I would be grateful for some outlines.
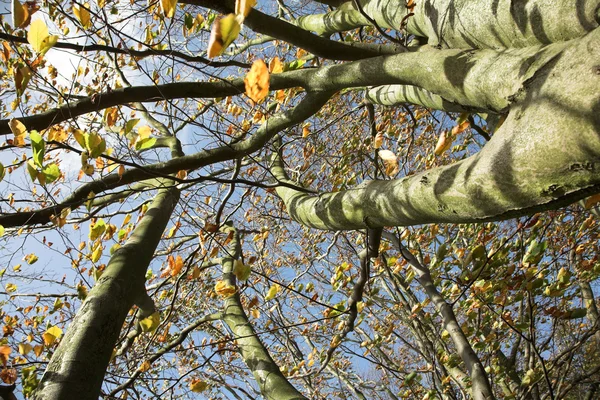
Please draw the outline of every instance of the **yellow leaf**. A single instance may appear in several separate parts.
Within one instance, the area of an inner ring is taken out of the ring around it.
[[[95,263],[96,262],[98,262],[102,255],[103,250],[103,246],[97,246],[97,247],[93,252],[91,256],[91,261]]]
[[[37,345],[33,347],[34,354],[38,357],[42,354],[44,346],[42,345]]]
[[[173,18],[174,15],[176,10],[177,0],[160,0],[161,11],[164,16],[168,18]]]
[[[209,58],[212,58],[222,54],[227,47],[237,38],[241,29],[241,26],[234,14],[230,14],[225,17],[219,18],[214,22],[209,40],[207,54]]]
[[[18,0],[12,0],[12,20],[14,28],[22,28],[27,25],[30,19],[30,14],[29,16],[28,8],[23,6]]]
[[[62,331],[59,327],[54,326],[46,330],[46,331],[42,336],[44,343],[46,346],[50,346],[54,344],[56,340],[62,336]]]
[[[5,288],[6,292],[11,293],[16,291],[17,290],[17,286],[16,285],[11,283],[7,283],[5,286]]]
[[[224,298],[227,298],[233,296],[236,292],[236,288],[233,286],[224,281],[220,280],[216,282],[215,288],[215,292],[220,296]]]
[[[17,146],[24,146],[25,144],[24,140],[27,136],[27,132],[26,128],[23,123],[18,120],[13,118],[9,122],[9,126],[14,136],[13,144]]]
[[[276,285],[271,286],[266,296],[265,297],[265,301],[268,301],[272,299],[276,296],[280,289],[280,287],[278,284],[274,284]]]
[[[397,174],[399,170],[398,161],[396,155],[392,152],[388,150],[379,150],[378,152],[379,156],[384,162],[386,168],[385,173],[389,176],[393,176]]]
[[[384,133],[381,132],[377,133],[374,139],[373,146],[375,149],[379,149],[382,146],[383,142],[383,134]]]
[[[276,56],[270,61],[269,66],[269,72],[272,74],[280,73],[283,72],[283,65],[279,57]]]
[[[22,343],[18,345],[18,352],[22,355],[26,355],[33,350],[33,346],[28,343]]]
[[[246,76],[244,80],[246,93],[256,104],[267,96],[269,91],[269,72],[267,67],[263,60],[256,60],[253,64],[249,72]]]
[[[439,138],[434,151],[435,155],[439,156],[449,149],[451,147],[453,139],[451,135],[448,134],[446,130],[443,130]]]
[[[208,387],[208,383],[204,381],[197,379],[193,379],[190,383],[190,390],[193,392],[200,393],[205,391]]]
[[[32,253],[25,256],[25,259],[30,265],[33,264],[38,261],[39,257]]]
[[[97,0],[97,3],[99,8],[103,8],[105,6],[106,0]]]
[[[141,372],[145,372],[149,370],[151,366],[151,363],[147,360],[140,365],[139,369]]]
[[[89,11],[90,6],[89,3],[84,3],[83,6],[75,5],[73,7],[73,12],[74,14],[81,23],[82,25],[85,29],[89,29],[91,26],[91,15]]]
[[[235,7],[235,14],[239,15],[243,15],[243,17],[246,17],[249,13],[252,8],[256,5],[256,0],[236,0]]]
[[[43,20],[39,19],[32,22],[28,33],[27,38],[28,42],[32,45],[33,49],[40,54],[45,54],[49,49],[55,45],[58,40],[58,36],[54,35],[49,35],[47,27]]]
[[[143,332],[152,332],[157,329],[160,323],[160,315],[158,311],[155,312],[149,316],[141,320],[139,323],[141,327]]]
[[[5,232],[5,228],[1,225],[0,226],[0,237],[4,235]]]

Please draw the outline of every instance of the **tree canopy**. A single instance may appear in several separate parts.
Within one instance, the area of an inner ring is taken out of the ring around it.
[[[1,398],[70,399],[124,398],[297,399],[591,399],[600,394],[600,316],[598,311],[600,178],[600,0],[278,0],[274,2],[250,0],[13,0],[0,8],[0,242]]]

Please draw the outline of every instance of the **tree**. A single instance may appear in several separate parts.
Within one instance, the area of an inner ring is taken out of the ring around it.
[[[308,398],[516,398],[531,399],[594,398],[599,385],[597,283],[599,273],[598,226],[600,131],[600,1],[371,0],[261,3],[237,0],[123,0],[12,2],[12,24],[2,22],[2,119],[0,231],[3,235],[4,337],[0,352],[5,398],[16,387],[25,396],[38,399],[156,397],[189,398],[192,392],[215,398],[303,399]]]

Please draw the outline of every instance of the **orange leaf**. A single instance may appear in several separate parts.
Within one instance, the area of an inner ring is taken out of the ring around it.
[[[0,346],[0,359],[2,362],[5,367],[8,361],[9,357],[9,356],[12,350],[9,346],[5,345],[1,345],[3,346]]]
[[[11,385],[16,382],[17,378],[17,371],[13,368],[9,368],[11,369],[4,368],[0,373],[0,378],[5,384],[10,385]]]
[[[267,67],[263,60],[256,60],[253,64],[249,72],[244,79],[246,93],[256,104],[267,96],[269,91],[269,72]]]
[[[275,57],[270,61],[269,66],[269,72],[272,74],[280,73],[283,72],[283,65],[279,57]]]
[[[449,149],[451,147],[453,140],[452,136],[449,134],[444,130],[441,134],[439,138],[434,151],[435,155],[439,156]]]
[[[389,176],[393,176],[397,174],[399,170],[399,166],[398,161],[396,155],[392,151],[386,150],[379,150],[378,153],[379,157],[383,160],[386,168],[385,173]]]

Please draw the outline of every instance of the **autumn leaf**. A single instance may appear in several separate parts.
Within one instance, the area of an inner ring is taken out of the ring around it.
[[[46,346],[50,346],[54,344],[56,340],[62,336],[63,331],[59,328],[55,326],[53,326],[48,329],[45,332],[42,336],[44,343]]]
[[[141,372],[145,372],[149,370],[151,367],[151,363],[147,360],[140,365],[139,369]]]
[[[11,346],[3,345],[1,346],[0,347],[0,359],[2,362],[4,366],[6,366],[9,358],[9,356],[12,350],[10,347]]]
[[[280,59],[280,58],[276,56],[269,63],[269,71],[271,74],[275,74],[283,72],[283,64]]]
[[[241,15],[245,18],[256,4],[256,0],[236,0],[235,7],[235,14],[237,15]]]
[[[46,25],[43,20],[37,19],[31,23],[29,31],[27,37],[28,42],[32,45],[33,49],[41,55],[45,54],[45,53],[57,43],[58,39],[58,35],[49,35],[48,29]]]
[[[18,352],[22,355],[26,355],[33,350],[33,346],[31,344],[27,343],[20,343],[18,346]]]
[[[14,29],[26,27],[30,20],[30,16],[27,7],[23,6],[18,0],[12,0],[12,20]]]
[[[160,315],[158,311],[155,312],[149,316],[143,319],[139,322],[141,328],[143,332],[152,332],[157,329],[160,324]]]
[[[9,125],[10,129],[14,135],[13,144],[17,146],[21,147],[25,145],[25,141],[24,140],[27,136],[27,132],[26,128],[23,123],[18,120],[13,118],[9,121]]]
[[[28,66],[17,67],[13,68],[13,72],[15,84],[16,91],[18,96],[21,96],[24,92],[33,74],[32,69]]]
[[[236,292],[236,288],[233,286],[222,280],[219,280],[215,285],[215,292],[220,296],[224,298],[227,298],[233,296]]]
[[[269,89],[269,72],[267,67],[263,60],[256,60],[253,64],[249,72],[244,79],[246,93],[254,103],[257,103],[264,99],[268,95]]]
[[[378,132],[375,137],[373,143],[373,147],[376,149],[378,149],[382,147],[384,137],[382,132]]]
[[[451,147],[453,140],[452,136],[445,130],[444,130],[439,137],[436,146],[434,150],[435,155],[439,156],[449,149]]]
[[[268,301],[273,299],[278,294],[280,290],[280,286],[278,284],[274,284],[274,285],[270,287],[266,296],[265,297],[265,301]]]
[[[395,154],[389,150],[379,150],[378,153],[379,156],[383,161],[386,168],[385,171],[386,175],[393,176],[397,174],[399,170],[399,166],[397,158]]]
[[[83,7],[77,4],[76,3],[73,7],[73,12],[77,19],[81,22],[82,26],[86,29],[89,29],[91,26],[91,17],[90,10],[89,12],[90,7],[89,3],[85,3],[84,2]]]
[[[585,199],[585,202],[584,207],[587,209],[589,209],[593,207],[600,202],[600,194],[596,194]]]
[[[205,391],[208,387],[208,383],[204,381],[197,379],[193,379],[190,383],[190,390],[193,392],[197,393],[201,393]]]
[[[209,40],[207,54],[210,59],[222,54],[225,50],[237,37],[241,29],[241,25],[233,13],[215,20],[213,24]]]
[[[245,281],[249,278],[251,271],[251,269],[249,265],[244,265],[244,264],[241,260],[237,259],[234,262],[233,268],[233,272],[237,279],[241,281]]]
[[[0,373],[0,378],[5,384],[10,385],[14,384],[16,382],[17,378],[17,373],[16,369],[12,368],[4,368]]]
[[[164,16],[168,18],[173,18],[174,15],[176,10],[177,0],[160,0],[161,11]]]

